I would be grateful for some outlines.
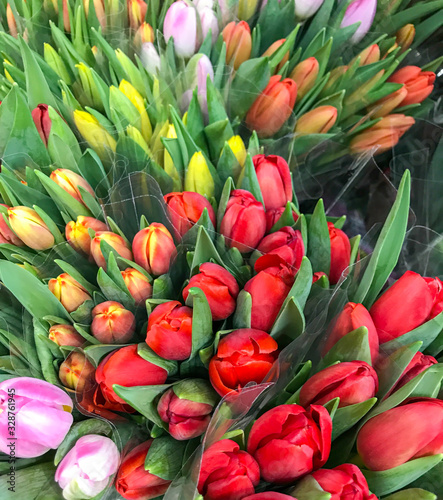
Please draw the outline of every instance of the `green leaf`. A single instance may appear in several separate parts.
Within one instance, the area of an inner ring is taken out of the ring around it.
[[[249,293],[242,289],[237,297],[236,308],[233,318],[233,327],[237,329],[246,328],[251,328],[252,297]]]
[[[189,289],[188,301],[186,301],[187,305],[191,304],[193,309],[192,324],[192,344],[191,359],[195,356],[200,349],[207,347],[214,337],[212,327],[212,316],[210,308],[204,292],[200,288],[194,287]]]
[[[309,296],[312,285],[313,274],[312,269],[311,263],[307,257],[303,257],[301,264],[296,276],[293,286],[289,292],[286,300],[292,297],[296,300],[301,310],[303,310],[305,306],[307,300]]]
[[[328,352],[321,361],[318,370],[320,370],[338,361],[342,362],[360,360],[372,365],[368,337],[368,329],[363,326],[352,331],[340,339]]]
[[[437,496],[433,493],[419,488],[410,488],[412,489],[403,490],[395,493],[384,498],[384,500],[437,500]]]
[[[251,155],[247,152],[246,160],[238,182],[240,188],[248,191],[260,202],[264,205],[264,201],[253,162]]]
[[[290,491],[290,495],[299,500],[329,500],[333,494],[324,491],[316,480],[311,476],[307,476],[301,480],[295,488]]]
[[[323,201],[320,199],[318,202],[310,219],[308,229],[308,246],[307,255],[312,265],[313,272],[323,272],[329,275],[330,269],[330,252],[330,239],[326,216],[325,214]]]
[[[368,413],[370,409],[374,406],[377,401],[377,398],[371,398],[366,401],[337,409],[333,418],[332,441],[351,428]]]
[[[180,471],[183,464],[183,458],[187,441],[178,441],[169,436],[165,436],[154,439],[148,451],[145,461],[145,470],[152,474],[165,480],[173,480]]]
[[[112,352],[116,350],[126,346],[127,345],[105,344],[97,344],[95,345],[88,346],[84,348],[85,354],[94,362],[97,367],[101,360],[101,359]]]
[[[139,343],[138,346],[137,354],[147,361],[153,364],[162,368],[168,372],[168,376],[172,376],[176,374],[178,370],[177,362],[169,360],[164,359],[159,356],[145,343]]]
[[[305,321],[303,313],[298,303],[294,297],[291,297],[283,306],[271,330],[270,335],[275,338],[280,346],[286,346],[302,334],[305,328]]]

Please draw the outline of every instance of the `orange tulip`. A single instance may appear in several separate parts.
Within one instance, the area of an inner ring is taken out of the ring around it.
[[[225,27],[222,33],[223,39],[226,44],[226,62],[233,65],[234,69],[237,70],[241,64],[250,58],[252,47],[252,39],[249,25],[244,21],[242,21],[237,24],[233,21]]]
[[[353,59],[349,65],[352,65],[359,57],[360,59],[359,66],[363,66],[371,64],[376,62],[380,60],[380,49],[377,44],[373,44],[365,49]]]
[[[403,106],[420,103],[426,99],[433,91],[436,74],[430,71],[422,71],[418,66],[407,66],[395,72],[388,80],[388,82],[399,83],[404,84],[408,92],[407,96],[402,103]]]
[[[60,324],[58,325],[53,325],[49,330],[49,339],[56,343],[57,345],[62,346],[66,346],[81,347],[85,344],[86,340],[78,333],[72,325]]]
[[[139,271],[133,268],[128,268],[121,272],[122,276],[126,286],[129,292],[134,299],[137,306],[138,305],[143,304],[146,300],[152,296],[152,286],[148,278]]]
[[[96,232],[100,232],[107,231],[107,227],[106,224],[96,219],[91,217],[79,216],[76,222],[70,221],[66,226],[65,231],[65,235],[68,242],[74,250],[85,255],[90,256],[90,250],[92,238],[89,234],[88,229],[90,228]]]
[[[297,95],[299,99],[305,96],[309,90],[313,87],[317,79],[319,72],[319,63],[315,57],[311,57],[299,63],[293,70],[290,76],[290,78],[296,82],[297,86]]]
[[[78,392],[82,392],[86,384],[92,377],[95,371],[94,365],[89,361],[83,353],[74,351],[70,353],[66,360],[60,365],[59,372],[59,376],[60,380],[65,387],[70,388]]]
[[[336,122],[338,113],[336,107],[324,105],[326,106],[321,106],[310,111],[301,116],[298,120],[295,127],[295,132],[298,134],[321,134],[326,133],[333,127]]]
[[[85,205],[79,187],[83,188],[93,196],[94,196],[94,192],[92,188],[89,184],[84,178],[72,171],[68,169],[57,169],[50,173],[50,178],[58,185],[75,199],[79,202]]]
[[[115,233],[107,231],[100,232],[99,230],[95,235],[91,242],[90,251],[93,258],[97,265],[106,269],[106,262],[100,247],[101,240],[107,243],[116,251],[119,256],[129,260],[133,260],[132,252],[123,237]]]
[[[412,44],[415,37],[416,32],[415,28],[413,24],[407,24],[400,29],[396,34],[396,41],[398,45],[402,48],[401,53],[405,52]]]
[[[286,41],[286,39],[282,39],[275,42],[263,53],[262,57],[269,57],[273,55]],[[286,63],[289,59],[290,54],[289,50],[288,50],[279,64],[276,69],[276,72],[280,71],[280,70]]]
[[[62,304],[69,313],[74,311],[86,301],[91,299],[91,297],[82,285],[73,278],[68,273],[63,273],[56,278],[50,280],[48,284],[49,289]]]
[[[407,90],[404,86],[395,92],[383,98],[378,101],[370,108],[376,111],[372,116],[375,118],[380,118],[385,116],[401,105],[402,102],[404,101],[408,94]]]

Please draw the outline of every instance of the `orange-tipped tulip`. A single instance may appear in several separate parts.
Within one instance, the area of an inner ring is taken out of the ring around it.
[[[81,347],[85,344],[85,340],[75,329],[72,325],[62,324],[57,325],[53,325],[49,330],[49,339],[56,343],[57,345],[62,346],[66,346]]]
[[[128,16],[130,28],[135,31],[139,28],[144,21],[146,16],[147,8],[147,3],[143,0],[128,0],[127,2],[128,12]]]
[[[371,64],[380,61],[380,49],[377,44],[373,44],[365,49],[352,60],[350,64],[351,66],[359,57],[359,66],[363,66]]]
[[[246,124],[249,129],[256,131],[259,136],[264,138],[270,137],[280,130],[283,125],[291,115],[297,96],[297,85],[292,79],[288,78],[282,79],[281,75],[274,75],[270,80],[268,85],[255,101],[246,116]]]
[[[319,72],[319,63],[315,57],[311,57],[301,62],[295,67],[289,77],[296,82],[297,86],[297,95],[299,99],[303,98],[314,85],[317,79]]]
[[[172,236],[166,227],[160,223],[152,223],[146,228],[140,231],[135,235],[132,246],[135,262],[142,267],[149,273],[154,275],[159,276],[168,272],[170,265],[171,258],[176,255],[176,248]]]
[[[418,66],[407,66],[395,72],[388,80],[388,82],[404,84],[408,92],[407,97],[403,100],[402,105],[403,106],[420,103],[423,101],[432,93],[436,76],[432,71],[422,71]]]
[[[275,42],[263,53],[262,57],[269,57],[273,55],[286,41],[286,39],[282,39]],[[276,72],[280,71],[280,70],[286,63],[289,59],[290,53],[288,50],[279,64],[276,69]]]
[[[401,53],[405,52],[412,44],[415,37],[416,32],[415,28],[413,24],[407,24],[400,29],[396,34],[396,41],[398,45],[402,48]]]
[[[126,286],[129,292],[134,299],[137,306],[138,305],[143,304],[146,300],[152,296],[152,286],[148,278],[139,271],[133,268],[128,268],[121,272],[122,276]]]
[[[66,360],[60,365],[59,372],[59,376],[60,380],[65,387],[75,390],[77,392],[82,392],[87,382],[91,380],[94,373],[95,369],[91,362],[86,357],[83,353],[74,351],[70,353]]]
[[[48,284],[49,289],[62,304],[69,313],[74,311],[86,301],[91,299],[91,297],[82,285],[73,278],[68,273],[63,273],[56,278],[50,280]]]
[[[55,241],[54,237],[45,223],[37,213],[36,211],[28,207],[22,206],[8,208],[8,216],[11,227],[14,232],[23,242],[28,247],[38,251],[46,250],[54,246]]]
[[[227,51],[226,54],[226,62],[233,65],[234,69],[237,70],[241,64],[250,58],[252,47],[252,39],[249,25],[244,21],[242,21],[237,24],[233,21],[225,27],[222,33],[223,39],[226,44]]]
[[[143,22],[137,30],[134,36],[134,43],[136,47],[141,48],[144,43],[154,43],[154,31],[152,27],[147,23]]]
[[[19,239],[11,229],[5,220],[2,214],[0,212],[0,244],[11,244],[17,246],[24,246],[23,242]],[[0,204],[2,206],[9,209],[10,207],[4,204]]]
[[[94,337],[104,344],[122,344],[130,341],[134,333],[136,324],[134,314],[130,311],[125,309],[122,304],[114,301],[106,301],[96,306],[92,311],[92,317],[91,332]]]
[[[116,251],[119,256],[129,260],[133,260],[133,254],[123,237],[115,233],[107,231],[97,232],[91,243],[90,250],[92,256],[97,265],[106,269],[106,262],[100,247],[101,240],[107,243]]]
[[[106,224],[92,217],[78,216],[77,221],[70,221],[66,226],[65,231],[65,235],[68,242],[74,250],[85,255],[90,256],[90,250],[92,238],[89,234],[88,229],[90,228],[96,232],[100,232],[107,231],[107,227]]]
[[[93,0],[94,10],[95,8],[95,13],[100,25],[103,30],[106,28],[106,16],[105,9],[104,0]],[[83,3],[85,11],[86,17],[88,17],[89,11],[89,6],[90,0],[83,0]]]
[[[395,92],[381,99],[375,103],[372,107],[376,112],[371,116],[374,118],[380,118],[385,116],[395,109],[400,106],[405,99],[408,93],[406,88],[404,86]]]
[[[332,106],[326,105],[325,106],[321,106],[310,111],[301,116],[298,120],[295,127],[295,133],[300,134],[321,134],[326,133],[333,127],[336,122],[338,113],[336,108]]]
[[[94,192],[92,188],[89,184],[84,178],[72,171],[68,169],[57,169],[50,173],[50,178],[64,190],[79,202],[85,205],[79,188],[82,188],[94,196]]]
[[[10,35],[16,38],[18,34],[16,21],[11,7],[9,3],[8,3],[6,7],[6,11],[7,23],[9,30]]]

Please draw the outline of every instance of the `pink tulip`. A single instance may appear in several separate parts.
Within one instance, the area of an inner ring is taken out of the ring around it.
[[[355,0],[348,6],[343,20],[341,24],[341,28],[347,27],[356,23],[361,23],[352,37],[351,40],[354,44],[360,42],[368,32],[372,25],[376,13],[377,5],[377,0]]]
[[[197,36],[197,10],[192,6],[190,6],[185,2],[181,0],[172,4],[169,8],[165,17],[164,26],[164,34],[166,42],[172,37],[174,41],[175,52],[179,57],[189,58],[197,51],[199,44]]]

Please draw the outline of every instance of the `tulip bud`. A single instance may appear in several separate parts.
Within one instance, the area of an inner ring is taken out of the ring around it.
[[[133,260],[133,254],[123,237],[115,233],[107,231],[98,231],[95,235],[91,242],[90,249],[91,254],[97,266],[106,269],[106,262],[100,247],[101,241],[104,241],[112,247],[119,256],[129,260]]]
[[[162,421],[168,424],[168,431],[174,439],[181,441],[195,438],[203,434],[208,427],[213,409],[219,399],[209,383],[205,380],[191,379],[180,381],[165,392],[161,397],[158,403],[157,410]]]
[[[417,352],[414,356],[411,361],[403,372],[400,378],[390,393],[392,393],[398,390],[405,385],[410,381],[421,373],[426,370],[433,365],[439,362],[432,356]]]
[[[359,60],[359,66],[365,66],[380,61],[380,49],[377,44],[373,44],[365,49],[352,60],[349,64],[351,67],[358,58]]]
[[[374,118],[380,118],[386,116],[399,106],[404,101],[408,94],[407,90],[404,86],[391,94],[383,98],[378,101],[370,108],[376,112],[371,116]]]
[[[140,116],[140,122],[134,125],[140,130],[145,141],[149,142],[151,138],[152,134],[152,128],[149,117],[146,110],[146,105],[144,100],[140,93],[126,80],[122,80],[119,85],[119,89],[131,102],[137,110]]]
[[[235,70],[239,68],[241,64],[250,58],[252,49],[252,39],[249,25],[244,21],[242,21],[237,24],[233,21],[224,28],[222,33],[223,39],[226,44],[226,60],[227,64],[232,64]]]
[[[295,82],[289,78],[282,79],[281,75],[276,75],[271,78],[269,83],[253,104],[246,115],[245,122],[248,128],[256,131],[259,136],[263,138],[270,137],[279,131],[291,115],[297,96],[297,86]]]
[[[428,319],[432,319],[443,311],[443,282],[437,277],[433,278],[425,277],[425,280],[428,286],[431,291],[433,298],[433,305]]]
[[[147,8],[147,3],[143,0],[127,0],[128,15],[129,23],[130,28],[135,31],[139,28],[144,21],[146,16]]]
[[[134,45],[140,50],[145,43],[149,43],[153,44],[154,40],[154,32],[152,27],[147,23],[143,22],[137,30],[134,36]]]
[[[47,250],[53,247],[55,242],[54,237],[45,223],[37,213],[36,211],[28,207],[22,206],[16,206],[8,209],[9,222],[13,231],[22,242],[28,247],[38,251]]]
[[[86,340],[78,333],[72,325],[61,324],[59,325],[53,325],[49,330],[49,339],[55,343],[60,346],[64,346],[81,347],[85,344]]]
[[[287,484],[319,468],[325,464],[329,456],[331,445],[332,421],[327,410],[323,406],[313,405],[307,410],[296,404],[279,405],[268,411],[256,420],[249,433],[247,451],[258,461],[262,480],[278,484]],[[280,456],[284,449],[284,460],[280,460],[277,468],[273,457]]]
[[[283,206],[275,209],[271,209],[266,211],[266,233],[269,233],[274,225],[279,221],[284,212],[286,207]],[[292,215],[294,222],[295,223],[298,219],[298,214],[294,211],[292,211]]]
[[[145,469],[144,465],[149,449],[154,441],[151,439],[134,448],[124,457],[117,474],[115,485],[117,492],[124,498],[128,500],[146,500],[156,498],[164,494],[170,485],[171,481],[163,479]]]
[[[180,57],[187,58],[191,57],[199,48],[199,43],[197,35],[197,9],[180,0],[173,3],[169,8],[165,17],[163,30],[166,43],[172,37],[174,41],[174,46],[176,54]]]
[[[338,113],[336,108],[332,106],[326,105],[314,109],[304,114],[297,120],[294,132],[298,134],[306,135],[311,134],[326,134],[336,123]]]
[[[7,221],[8,221],[7,216],[0,212],[0,244],[9,244],[17,246],[23,246],[24,244],[15,234],[12,230],[10,226]],[[8,209],[11,208],[6,205],[0,204],[2,206]]]
[[[351,254],[351,245],[348,237],[342,230],[335,228],[334,223],[328,222],[328,226],[331,248],[331,262],[329,276],[329,280],[331,284],[337,284],[346,268],[349,267]]]
[[[71,170],[67,169],[63,169],[59,168],[50,173],[50,177],[53,181],[69,194],[75,199],[79,202],[85,205],[79,187],[83,188],[93,196],[95,196],[93,189],[85,179],[76,173]]]
[[[194,153],[187,168],[185,178],[185,188],[187,191],[196,192],[208,198],[214,196],[215,187],[214,180],[211,174],[207,163],[201,151]]]
[[[44,58],[47,63],[51,68],[59,77],[63,81],[68,85],[71,85],[72,79],[69,73],[63,60],[55,49],[49,44],[45,42],[44,47]]]
[[[91,300],[91,297],[88,293],[80,284],[67,273],[63,273],[56,278],[50,280],[48,284],[49,289],[62,304],[69,313],[74,311],[87,300]]]
[[[218,38],[219,32],[218,20],[216,15],[212,8],[203,8],[199,10],[199,12],[202,30],[202,37],[204,41],[210,30],[212,37],[212,43],[214,44]]]
[[[396,36],[396,40],[397,44],[402,48],[401,53],[404,53],[412,44],[414,40],[416,31],[413,24],[407,24],[397,31]]]
[[[66,359],[66,360],[61,363],[59,371],[59,377],[62,384],[66,387],[74,390],[79,393],[83,392],[85,386],[91,379],[95,371],[95,368],[82,352],[72,351]]]
[[[351,41],[355,44],[361,41],[366,35],[370,29],[374,20],[377,8],[377,0],[353,0],[347,8],[346,12],[340,27],[343,28],[360,22],[360,24],[351,39]]]
[[[160,57],[152,42],[147,42],[143,44],[141,54],[141,61],[146,70],[151,74],[154,75],[160,70],[161,60],[160,62]]]
[[[307,19],[313,16],[321,6],[325,0],[295,0],[295,13],[297,18],[301,20]]]
[[[272,155],[268,156],[262,155],[257,155],[253,157],[253,162],[266,210],[276,209],[285,206],[288,202],[292,201],[292,181],[288,164],[283,157]]]
[[[247,154],[246,149],[242,138],[238,135],[231,137],[227,142],[227,143],[231,150],[234,154],[240,166],[243,167],[245,163]]]
[[[48,141],[49,135],[51,128],[52,122],[48,114],[48,106],[45,104],[39,104],[32,112],[32,116],[34,123],[41,138],[46,147],[48,145]]]
[[[334,86],[341,78],[346,72],[348,70],[348,66],[343,65],[335,68],[331,70],[329,78],[325,86],[321,95],[330,95],[331,91],[331,90]]]
[[[12,436],[15,447],[15,457],[22,458],[33,458],[38,457],[50,450],[58,448],[66,436],[73,422],[72,410],[73,406],[72,400],[65,391],[43,380],[29,377],[19,377],[3,380],[0,384],[0,429],[0,451],[10,456],[11,451],[10,442],[5,436]],[[11,404],[10,398],[13,398],[15,421],[20,424],[11,429],[11,422],[6,418]]]
[[[120,458],[120,454],[116,445],[110,438],[99,435],[90,434],[81,437],[77,440],[73,448],[67,453],[58,466],[55,475],[55,480],[63,490],[63,497],[70,500],[89,499],[98,496],[107,488],[110,483],[112,476],[117,472]]]
[[[275,42],[263,53],[262,57],[269,57],[273,55],[286,41],[286,39],[282,39]],[[275,72],[279,72],[283,67],[289,59],[290,53],[290,51],[287,51],[283,58],[277,67],[275,71]]]
[[[299,100],[303,98],[312,88],[315,84],[319,73],[319,63],[315,57],[311,57],[301,62],[295,67],[289,77],[296,83],[297,87],[297,96]]]
[[[92,239],[88,231],[89,227],[96,232],[100,232],[107,231],[107,227],[105,223],[91,217],[79,216],[76,222],[70,221],[66,226],[65,231],[65,235],[68,242],[74,250],[87,256],[90,256],[90,248]]]
[[[105,9],[104,0],[93,0],[93,3],[96,16],[103,31],[106,27],[106,14]],[[84,10],[85,10],[86,18],[88,18],[89,10],[89,6],[90,0],[83,0]]]
[[[11,7],[9,3],[7,3],[6,9],[6,13],[7,23],[9,31],[9,34],[15,38],[17,38],[18,34],[16,21]]]
[[[300,230],[295,230],[288,226],[286,226],[275,232],[264,237],[263,239],[258,247],[258,251],[264,254],[277,254],[284,258],[290,255],[289,259],[286,259],[288,264],[292,266],[297,270],[300,268],[301,262],[305,254],[305,249]],[[284,251],[290,250],[289,254]]]
[[[421,103],[423,101],[432,93],[436,76],[432,71],[422,71],[418,66],[407,66],[395,72],[388,80],[388,82],[404,84],[408,93],[406,98],[402,102],[402,106]]]
[[[96,306],[92,311],[92,317],[91,332],[93,336],[103,344],[121,344],[129,342],[134,334],[136,323],[134,315],[131,311],[125,309],[122,304],[114,301],[106,301]]]
[[[213,225],[215,226],[216,222],[214,210],[208,200],[198,193],[184,191],[180,193],[176,192],[170,193],[163,197],[168,208],[168,214],[175,229],[178,237],[184,235],[200,218],[205,208],[207,209],[209,217]]]
[[[94,116],[87,112],[78,110],[74,110],[73,115],[74,121],[77,128],[83,138],[94,150],[98,154],[101,159],[107,159],[110,151],[115,152],[116,148],[116,142],[115,140],[98,121]]]
[[[152,286],[150,282],[147,277],[143,275],[140,271],[132,268],[128,268],[121,272],[122,276],[126,286],[129,292],[135,301],[136,305],[144,304],[146,300],[152,296]]]
[[[207,119],[208,114],[207,101],[207,82],[208,76],[213,82],[214,78],[214,73],[212,64],[209,58],[203,54],[197,54],[191,58],[186,68],[186,85],[187,89],[182,96],[182,110],[188,109],[188,108],[193,96],[193,92],[196,86],[197,87],[199,104],[204,115]]]

